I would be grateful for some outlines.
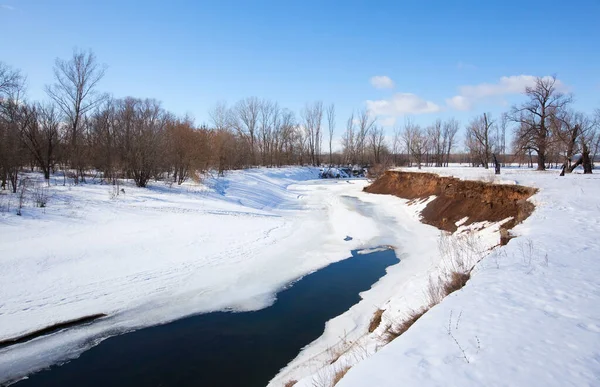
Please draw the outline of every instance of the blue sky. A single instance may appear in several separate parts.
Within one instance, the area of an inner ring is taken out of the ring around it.
[[[410,115],[417,123],[425,125],[437,118],[457,117],[464,125],[474,115],[487,111],[497,116],[520,99],[519,92],[536,76],[556,74],[563,89],[575,93],[575,109],[590,113],[600,106],[600,0],[544,1],[222,1],[142,1],[0,0],[0,24],[4,33],[0,43],[0,60],[23,71],[28,77],[28,95],[30,99],[44,99],[43,86],[52,82],[52,67],[56,57],[69,58],[74,47],[93,50],[100,62],[108,64],[107,73],[99,88],[116,96],[154,97],[161,100],[166,108],[178,114],[191,113],[199,124],[208,120],[208,110],[219,100],[232,104],[243,97],[254,96],[270,99],[298,112],[306,102],[318,100],[337,104],[339,133],[352,110],[368,107],[380,115],[382,124],[403,123],[403,116]]]

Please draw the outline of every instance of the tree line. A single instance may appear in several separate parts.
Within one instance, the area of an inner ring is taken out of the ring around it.
[[[39,169],[47,180],[58,170],[77,183],[85,179],[89,171],[95,171],[108,181],[124,178],[133,179],[138,186],[145,187],[150,180],[169,180],[180,184],[198,172],[214,170],[221,174],[228,170],[254,166],[311,165],[334,164],[444,166],[457,161],[487,168],[495,156],[503,162],[536,162],[540,171],[552,165],[565,165],[567,172],[571,170],[570,160],[577,154],[582,154],[585,173],[590,171],[600,145],[599,131],[600,111],[593,117],[571,110],[572,96],[558,92],[555,77],[537,77],[535,85],[525,90],[526,102],[513,107],[497,119],[486,113],[474,117],[466,127],[463,144],[458,137],[461,124],[456,119],[438,120],[423,128],[407,118],[390,139],[367,110],[356,111],[348,118],[341,139],[341,151],[333,152],[333,143],[336,126],[336,111],[334,103],[326,106],[320,101],[309,103],[297,114],[273,101],[251,97],[239,101],[233,105],[218,103],[209,111],[210,123],[198,126],[188,117],[179,117],[163,108],[158,99],[114,98],[98,91],[98,84],[105,75],[106,67],[99,64],[93,52],[75,51],[69,60],[57,59],[54,68],[54,82],[44,88],[49,99],[45,102],[28,101],[25,97],[26,78],[18,71],[0,62],[0,186],[16,193],[20,170]]]
[[[493,117],[489,112],[475,116],[465,127],[463,148],[457,139],[460,123],[454,119],[443,121],[438,119],[430,125],[423,127],[414,124],[410,119],[406,119],[403,126],[395,130],[392,145],[392,152],[395,164],[408,165],[447,166],[449,162],[459,162],[487,168],[495,158],[501,164],[512,163],[527,164],[532,167],[536,164],[538,170],[563,166],[567,172],[571,172],[576,165],[583,164],[584,173],[591,173],[600,148],[600,109],[596,110],[594,115],[587,115],[572,108],[573,97],[558,90],[556,77],[537,77],[533,86],[527,87],[524,92],[525,100],[522,104],[513,106],[498,118]]]
[[[252,97],[244,99],[230,107],[220,102],[210,111],[210,125],[197,125],[188,117],[179,117],[163,108],[160,102],[154,99],[126,98],[114,98],[98,91],[98,84],[105,75],[106,68],[100,65],[92,52],[75,51],[69,60],[57,59],[54,68],[54,83],[44,88],[49,99],[45,103],[28,101],[24,98],[26,79],[20,72],[0,62],[0,183],[3,189],[10,187],[16,193],[20,171],[26,168],[39,169],[47,180],[59,169],[77,183],[84,180],[89,170],[101,173],[103,179],[132,178],[138,186],[143,187],[151,180],[171,179],[179,184],[198,172],[214,170],[221,174],[226,170],[260,165],[273,166],[296,164],[320,165],[323,161],[324,109],[322,102],[307,104],[298,117],[291,110],[281,107],[275,102]],[[331,161],[335,107],[331,105],[326,108],[329,121],[329,152]]]

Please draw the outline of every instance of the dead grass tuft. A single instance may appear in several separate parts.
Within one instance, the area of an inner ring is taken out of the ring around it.
[[[387,327],[384,337],[384,342],[388,343],[392,341],[401,335],[405,332],[421,317],[429,310],[429,307],[424,307],[418,310],[414,310],[409,313],[406,319],[405,319],[398,325],[394,325],[392,324]]]
[[[429,307],[439,304],[446,296],[462,288],[470,278],[470,271],[451,271],[448,273],[435,278],[430,278],[426,291],[429,302]]]
[[[333,378],[332,382],[332,386],[334,386],[344,377],[351,367],[349,366],[344,366],[344,367],[336,372]]]
[[[449,277],[443,285],[445,294],[448,295],[460,289],[465,286],[466,282],[470,279],[470,272],[452,272]]]
[[[368,330],[370,334],[371,333],[374,332],[379,326],[381,323],[384,310],[382,309],[377,309],[372,318],[370,322]]]

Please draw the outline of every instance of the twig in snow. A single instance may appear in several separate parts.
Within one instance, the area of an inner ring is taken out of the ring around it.
[[[453,340],[461,352],[464,359],[467,363],[471,363],[470,362],[463,347],[460,344],[456,338],[453,334],[451,330],[452,324],[452,315],[453,311],[451,309],[448,327],[448,334]],[[460,319],[461,314],[462,316],[462,310],[457,321],[456,328],[457,330],[458,328],[458,322]]]
[[[458,328],[461,316],[462,316],[462,309],[459,315],[457,320],[455,329],[458,330]]]

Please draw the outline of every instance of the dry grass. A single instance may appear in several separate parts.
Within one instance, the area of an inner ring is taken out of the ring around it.
[[[434,278],[430,277],[427,287],[425,291],[429,302],[428,305],[431,306],[439,304],[443,299],[446,296],[443,285],[444,281],[442,277]]]
[[[448,275],[440,276],[436,280],[430,279],[426,292],[429,299],[428,305],[418,310],[411,311],[405,319],[399,324],[390,324],[387,328],[384,337],[384,341],[388,343],[394,340],[405,332],[421,317],[432,307],[442,301],[444,297],[462,288],[470,278],[470,271],[460,272],[462,271],[451,271]]]
[[[446,296],[462,288],[470,278],[470,270],[466,271],[452,271],[435,279],[430,278],[426,291],[429,302],[429,307],[439,304]]]
[[[443,286],[445,294],[448,295],[460,289],[465,286],[466,282],[470,279],[470,272],[452,272],[447,279]]]
[[[291,380],[287,381],[284,385],[284,387],[293,387],[297,382],[297,380]]]
[[[334,376],[332,382],[332,386],[334,386],[344,377],[351,367],[349,366],[344,366],[344,367],[337,371]]]
[[[381,323],[384,310],[382,309],[377,309],[377,310],[374,314],[370,322],[368,330],[370,334],[371,333],[374,332],[379,326]]]
[[[405,319],[398,325],[391,325],[387,327],[384,337],[384,342],[388,343],[392,341],[401,335],[405,332],[421,317],[428,311],[430,307],[424,307],[418,310],[414,310],[409,313],[406,319]]]
[[[348,340],[347,334],[345,331],[344,335],[340,337],[340,341],[332,347],[328,348],[327,351],[331,359],[329,363],[330,365],[338,361],[340,357],[346,353],[351,349],[353,345],[352,341]]]

